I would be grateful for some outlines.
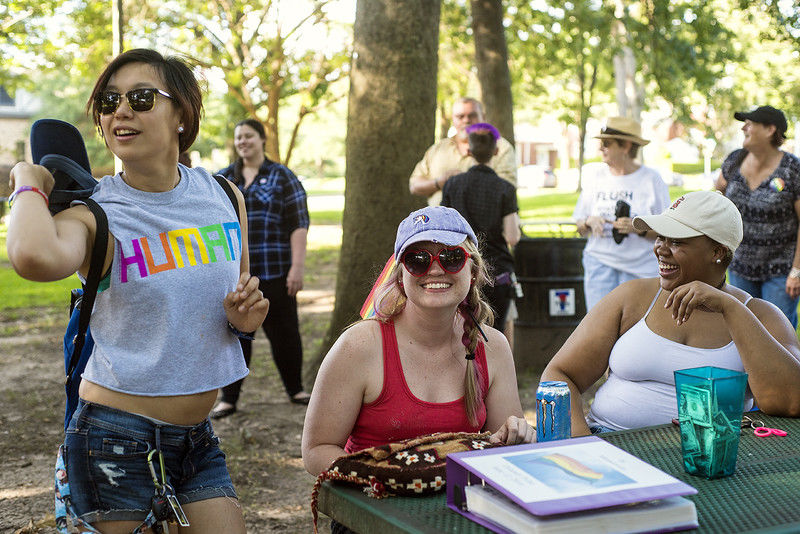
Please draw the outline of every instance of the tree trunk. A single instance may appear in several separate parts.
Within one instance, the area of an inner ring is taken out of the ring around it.
[[[593,104],[593,99],[598,73],[598,69],[597,58],[593,56],[592,61],[589,65],[581,64],[580,87],[580,91],[581,99],[579,117],[579,150],[578,173],[578,182],[577,191],[582,191],[582,174],[585,158],[585,140],[588,120],[591,115],[591,111]],[[590,80],[586,88],[585,69],[587,66],[591,69]]]
[[[504,9],[501,0],[471,0],[472,22],[476,54],[475,59],[478,77],[481,88],[481,96],[485,109],[487,121],[493,124],[509,142],[514,143],[513,119],[513,106],[510,75],[508,67],[508,57],[503,22]]]
[[[625,117],[632,118],[636,120],[640,120],[643,97],[643,90],[636,80],[636,61],[633,51],[630,47],[626,46],[613,58],[618,108],[619,115]]]
[[[425,203],[409,194],[408,179],[415,165],[434,140],[436,113],[436,93],[440,2],[429,0],[358,0],[354,28],[354,49],[351,68],[346,148],[345,201],[343,216],[343,236],[337,276],[335,306],[327,336],[315,361],[308,364],[307,378],[312,381],[326,352],[347,325],[358,319],[359,311],[374,281],[393,250],[397,224],[412,211]]]
[[[619,116],[640,120],[644,96],[643,89],[636,79],[636,60],[631,46],[632,42],[631,36],[625,23],[628,17],[628,5],[621,0],[617,0],[615,7],[615,20],[612,27],[612,33],[617,41],[622,45],[619,52],[613,58],[617,102]]]

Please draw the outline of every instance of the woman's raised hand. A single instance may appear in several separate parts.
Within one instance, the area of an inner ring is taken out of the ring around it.
[[[12,192],[21,186],[30,186],[35,187],[43,191],[48,197],[54,186],[54,179],[51,173],[45,167],[22,161],[17,163],[10,171],[9,185]]]
[[[535,441],[535,428],[529,425],[525,417],[509,416],[506,421],[495,433],[490,436],[490,441],[494,443],[503,443],[506,445],[512,445],[524,443],[530,443]]]
[[[668,296],[664,305],[667,309],[672,308],[672,316],[678,325],[685,323],[689,318],[694,310],[698,310],[716,313],[723,313],[725,305],[738,302],[736,298],[725,292],[700,281],[693,281],[675,288]]]
[[[228,320],[234,327],[243,332],[253,332],[262,324],[267,315],[270,303],[259,289],[259,279],[245,272],[241,274],[235,290],[227,294],[223,302],[224,307]]]

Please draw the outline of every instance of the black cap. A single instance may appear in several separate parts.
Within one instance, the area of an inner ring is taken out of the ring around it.
[[[734,113],[734,119],[741,121],[750,120],[757,123],[777,126],[777,130],[781,135],[785,134],[787,127],[787,122],[783,112],[771,106],[761,106],[749,112],[738,112]]]

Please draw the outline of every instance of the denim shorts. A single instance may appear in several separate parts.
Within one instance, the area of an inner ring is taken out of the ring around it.
[[[108,407],[80,400],[66,432],[66,450],[65,459],[73,509],[80,518],[88,523],[103,521],[143,521],[149,512],[156,489],[147,460],[148,454],[155,449],[157,440],[165,462],[167,480],[181,504],[221,497],[236,498],[236,494],[217,438],[208,419],[194,426],[183,426],[158,423],[145,417]],[[160,480],[160,468],[156,460],[155,465]]]

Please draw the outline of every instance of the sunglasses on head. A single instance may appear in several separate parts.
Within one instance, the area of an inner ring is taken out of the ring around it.
[[[469,257],[469,253],[461,246],[442,248],[435,256],[429,251],[422,249],[415,249],[406,251],[402,256],[401,262],[409,273],[414,276],[422,276],[428,273],[435,259],[443,270],[450,274],[455,274],[461,271],[465,265]]]
[[[155,95],[159,94],[167,98],[172,99],[170,94],[160,89],[152,88],[138,88],[126,92],[124,96],[132,110],[136,112],[146,112],[152,110],[155,104]],[[112,91],[103,91],[97,96],[96,100],[97,110],[100,115],[112,114],[117,110],[121,102],[123,95],[118,92]]]

